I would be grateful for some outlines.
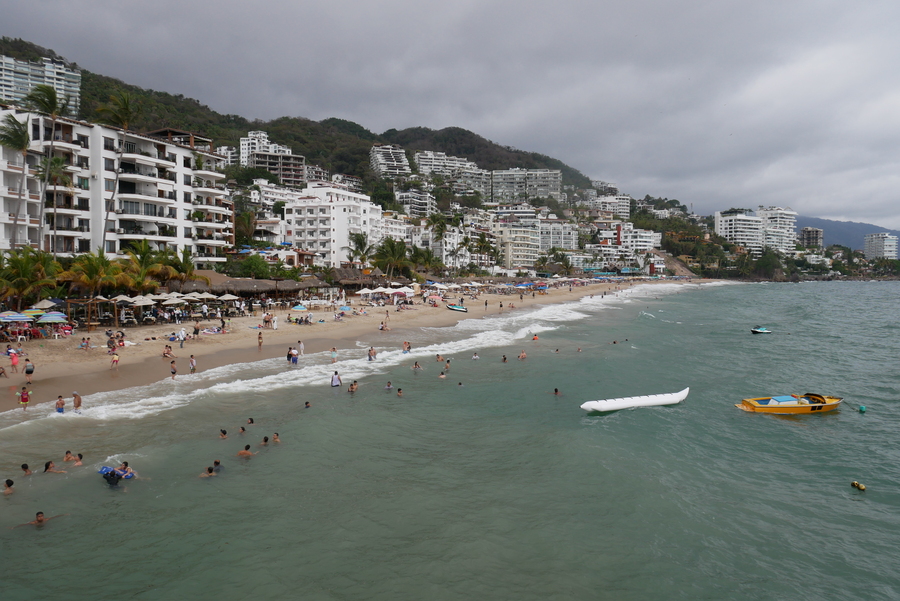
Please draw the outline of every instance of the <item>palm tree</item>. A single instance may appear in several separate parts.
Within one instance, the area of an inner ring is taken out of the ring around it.
[[[426,218],[426,226],[432,229],[433,234],[433,238],[436,242],[442,240],[447,232],[448,226],[445,216],[440,213],[434,213]]]
[[[19,181],[18,192],[18,199],[13,220],[13,230],[11,248],[15,249],[18,241],[18,222],[24,196],[23,192],[28,175],[27,154],[31,142],[28,127],[28,117],[24,122],[20,122],[11,112],[5,116],[3,123],[0,127],[0,145],[22,154],[22,177]]]
[[[180,256],[174,251],[169,250],[164,260],[175,272],[171,279],[181,282],[181,289],[187,281],[202,281],[208,285],[210,281],[208,277],[201,275],[195,273],[195,268],[190,251],[187,247],[183,247]]]
[[[76,258],[69,270],[58,275],[58,280],[70,282],[72,287],[88,292],[91,299],[101,290],[121,286],[125,286],[129,283],[127,275],[123,273],[123,265],[108,258],[102,248],[98,248],[97,253],[86,253]]]
[[[119,146],[116,150],[117,157],[116,172],[112,198],[107,203],[102,235],[102,248],[105,252],[106,245],[107,225],[111,214],[115,207],[115,202],[119,193],[119,177],[121,169],[121,155],[124,151],[125,139],[130,126],[139,118],[142,111],[141,106],[131,94],[121,90],[111,95],[108,103],[99,107],[100,122],[120,129],[121,135]]]
[[[34,87],[23,99],[25,105],[34,111],[48,116],[51,122],[51,133],[48,157],[52,159],[54,151],[56,126],[58,119],[67,115],[69,111],[70,98],[67,94],[61,98],[57,95],[56,89],[49,85],[41,84]],[[38,239],[43,243],[44,215],[44,207],[43,200],[50,181],[49,172],[44,174],[40,192],[40,196],[42,200],[39,211],[39,224]]]
[[[16,298],[17,310],[21,309],[23,299],[32,295],[36,297],[40,295],[41,290],[56,286],[56,277],[59,271],[59,266],[50,254],[35,250],[29,246],[25,246],[20,249],[8,251],[4,258],[3,266],[0,270],[0,294],[5,299]]]
[[[67,171],[65,160],[61,157],[43,158],[40,166],[37,171],[37,175],[46,182],[52,182],[55,187],[62,185],[68,188],[72,187],[72,180]],[[58,225],[57,202],[57,192],[54,188],[53,197],[53,220],[54,224],[53,241],[51,251],[55,255],[58,251],[58,240],[57,231]],[[44,218],[43,214],[46,201],[44,200],[45,192],[41,196],[42,200],[41,205],[41,222],[40,231],[42,231]]]
[[[383,271],[387,271],[387,277],[389,278],[393,275],[394,271],[401,272],[410,268],[412,264],[407,257],[407,248],[405,242],[388,237],[382,241],[375,253],[373,263]]]
[[[154,291],[162,284],[159,282],[174,278],[177,274],[176,270],[165,262],[165,253],[160,253],[152,249],[147,239],[132,244],[127,250],[127,257],[122,263],[125,275],[129,277],[128,287],[140,293],[147,291]]]
[[[254,238],[257,225],[257,220],[255,212],[246,212],[238,215],[235,219],[235,234],[238,241],[245,242],[251,242]]]
[[[343,248],[349,251],[348,258],[353,262],[356,258],[363,266],[368,262],[371,256],[375,251],[375,247],[369,243],[367,233],[363,232],[359,233],[350,233],[349,238],[350,246]]]

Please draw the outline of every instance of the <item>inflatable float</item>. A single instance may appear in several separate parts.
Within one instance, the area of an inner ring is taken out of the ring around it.
[[[684,400],[689,395],[689,388],[686,388],[681,391],[674,393],[618,398],[585,402],[580,406],[583,410],[591,412],[604,412],[646,406],[659,406],[676,404]]]
[[[116,468],[111,467],[107,466],[103,466],[98,472],[99,474],[104,475],[111,472],[115,472]],[[124,479],[129,479],[134,477],[134,472],[131,472],[122,477]]]

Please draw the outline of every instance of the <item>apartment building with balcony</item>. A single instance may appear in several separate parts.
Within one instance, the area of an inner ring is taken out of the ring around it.
[[[886,232],[867,234],[864,237],[864,251],[866,259],[885,259],[898,260],[898,237]]]
[[[437,202],[434,196],[430,193],[426,191],[414,189],[404,191],[395,191],[394,195],[397,203],[403,206],[405,213],[411,217],[416,218],[425,218],[437,212]]]
[[[378,177],[392,179],[398,177],[406,176],[411,174],[411,169],[404,149],[398,145],[379,144],[372,147],[370,151],[370,165],[372,169]]]
[[[252,153],[258,152],[262,153],[292,155],[292,151],[290,147],[270,142],[268,137],[268,133],[264,131],[249,131],[247,136],[240,139],[239,150],[239,158],[241,166],[249,166]]]
[[[419,173],[425,175],[430,175],[435,174],[443,176],[451,176],[460,171],[469,170],[478,170],[477,164],[464,158],[449,156],[442,152],[428,151],[417,151],[415,154],[415,162],[418,168]]]
[[[540,198],[552,198],[557,200],[561,198],[562,179],[561,170],[512,168],[507,170],[496,170],[491,172],[492,182],[491,198],[493,202],[500,202],[525,201]]]
[[[122,143],[122,130],[76,120],[60,119],[52,132],[50,120],[40,115],[3,108],[0,118],[10,114],[29,125],[32,142],[26,186],[26,201],[18,208],[17,187],[23,175],[20,157],[5,149],[0,151],[0,248],[6,249],[24,244],[66,255],[94,251],[102,247],[111,257],[123,257],[132,243],[146,239],[154,249],[190,250],[199,267],[224,260],[224,248],[233,244],[233,208],[223,184],[224,175],[215,170],[221,165],[221,156],[174,142],[166,138],[129,132]],[[48,186],[44,198],[40,197],[41,182],[34,175],[34,168],[42,157],[49,154],[51,139],[53,143],[53,156],[63,158],[73,186]]]
[[[302,192],[303,195],[285,206],[285,219],[288,223],[287,236],[294,246],[315,252],[322,257],[325,266],[338,267],[347,262],[351,233],[366,233],[370,244],[377,245],[384,236],[381,207],[371,202],[369,197],[325,182],[309,184]]]
[[[331,177],[331,182],[337,185],[344,186],[349,190],[360,194],[364,193],[363,179],[356,176],[345,174],[333,174]]]
[[[0,100],[5,100],[17,105],[36,85],[49,85],[55,89],[59,98],[66,96],[70,98],[70,114],[77,114],[80,106],[80,96],[81,74],[80,70],[69,68],[66,62],[45,57],[39,62],[22,61],[5,55],[0,55]]]
[[[822,229],[810,227],[803,227],[798,236],[798,243],[805,248],[824,248],[824,233]]]
[[[287,153],[276,153],[264,151],[255,151],[249,154],[247,166],[251,168],[260,168],[268,171],[279,178],[280,183],[284,186],[292,188],[304,188],[307,181],[306,161],[304,156]]]
[[[570,221],[564,219],[548,218],[538,220],[540,236],[540,251],[545,253],[551,248],[555,248],[571,250],[578,249],[578,226]]]
[[[523,224],[514,220],[505,222],[499,221],[494,223],[492,229],[496,244],[501,256],[501,265],[506,269],[527,269],[532,267],[540,254],[541,239],[538,224]]]
[[[792,253],[797,243],[796,224],[797,213],[789,208],[773,207],[765,207],[760,205],[755,213],[762,221],[763,245],[784,254]]]
[[[732,210],[716,212],[714,216],[714,232],[729,241],[742,247],[755,256],[761,255],[764,241],[761,218],[741,209],[732,209]]]

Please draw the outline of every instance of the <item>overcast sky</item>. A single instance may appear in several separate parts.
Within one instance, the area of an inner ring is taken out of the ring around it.
[[[405,0],[304,2],[277,0],[199,2],[195,0],[44,0],[28,2],[0,1],[0,34],[23,38],[52,49],[87,69],[145,87],[192,97],[220,112],[265,119],[283,116],[348,119],[378,133],[390,128],[461,126],[502,144],[557,157],[593,178],[614,182],[626,193],[676,198],[703,214],[732,207],[789,206],[803,215],[868,222],[900,229],[900,34],[900,3],[895,1],[843,2],[820,0],[769,1],[559,0],[555,2],[470,0],[418,1]]]

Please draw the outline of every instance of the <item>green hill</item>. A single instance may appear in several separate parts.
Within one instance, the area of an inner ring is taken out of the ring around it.
[[[577,170],[556,159],[536,153],[523,151],[497,144],[463,128],[451,127],[436,131],[422,127],[399,130],[391,129],[379,135],[351,121],[335,118],[318,121],[294,117],[283,117],[267,121],[256,120],[252,121],[238,115],[218,113],[199,101],[182,95],[144,89],[110,77],[82,70],[80,120],[95,121],[97,107],[104,103],[116,89],[123,89],[138,97],[143,107],[142,117],[133,127],[139,131],[169,127],[194,131],[213,138],[215,145],[238,145],[239,139],[251,130],[265,130],[273,142],[290,146],[295,153],[305,156],[308,163],[318,165],[331,172],[355,175],[371,182],[374,178],[369,165],[369,151],[373,143],[395,143],[411,150],[433,150],[475,161],[482,169],[543,168],[562,170],[564,184],[585,188],[590,186],[590,180]],[[26,60],[38,60],[43,55],[65,60],[54,52],[22,40],[0,37],[0,53]]]

